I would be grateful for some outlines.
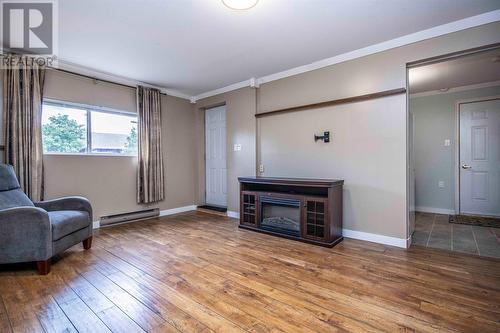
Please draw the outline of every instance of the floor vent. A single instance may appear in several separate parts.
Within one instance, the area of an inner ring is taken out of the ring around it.
[[[150,209],[144,210],[125,213],[115,214],[114,215],[102,216],[100,219],[100,227],[114,224],[127,222],[146,218],[155,217],[159,216],[159,207],[154,209]]]

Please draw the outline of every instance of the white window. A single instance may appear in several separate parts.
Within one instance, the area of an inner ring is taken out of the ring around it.
[[[44,153],[67,154],[95,154],[128,155],[137,155],[137,118],[135,114],[91,106],[48,100],[44,100],[42,112],[42,128]]]

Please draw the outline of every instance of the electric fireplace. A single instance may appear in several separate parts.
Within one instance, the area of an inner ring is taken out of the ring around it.
[[[342,240],[342,196],[343,180],[316,179],[273,178],[263,177],[240,177],[240,228],[246,229],[329,247],[333,246]]]
[[[260,196],[260,203],[261,210],[260,217],[260,224],[261,228],[273,231],[286,233],[291,235],[300,236],[300,200],[295,199],[277,198],[265,196]]]

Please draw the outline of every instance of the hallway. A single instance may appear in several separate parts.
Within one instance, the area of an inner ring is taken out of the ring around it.
[[[415,230],[412,240],[412,245],[425,246],[425,247],[442,249],[490,257],[500,258],[500,229],[494,228],[449,223],[449,215],[417,212]]]

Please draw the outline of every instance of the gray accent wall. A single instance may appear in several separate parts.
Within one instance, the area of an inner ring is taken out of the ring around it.
[[[444,210],[443,211],[455,211],[455,153],[458,148],[456,140],[456,117],[455,110],[457,101],[489,96],[500,95],[500,86],[456,92],[442,93],[428,96],[410,97],[410,112],[414,113],[415,129],[414,142],[415,164],[416,211]],[[446,139],[452,140],[450,146],[443,145]],[[444,181],[444,188],[439,188],[438,181]]]

